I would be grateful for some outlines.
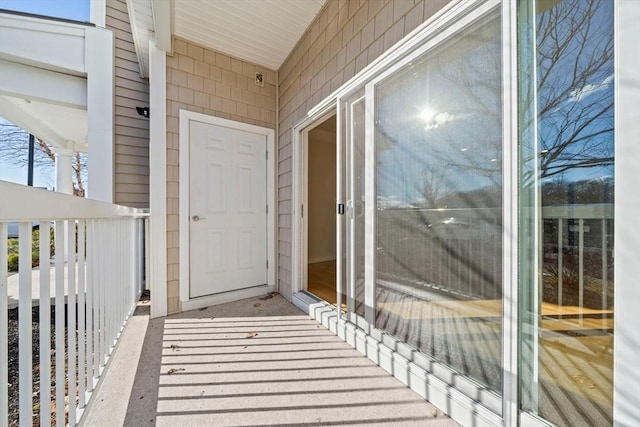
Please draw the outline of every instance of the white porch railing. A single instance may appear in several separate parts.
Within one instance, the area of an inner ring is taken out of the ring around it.
[[[8,294],[9,279],[7,265],[8,241],[8,222],[19,223],[18,312],[19,377],[19,426],[30,426],[38,414],[42,426],[49,426],[53,418],[56,425],[76,425],[89,401],[122,330],[134,308],[143,284],[144,232],[147,214],[140,210],[12,184],[0,181],[0,427],[9,426],[9,374],[8,341],[9,337]],[[32,228],[39,224],[39,270],[31,268],[37,253],[32,248]],[[32,339],[39,344],[39,368],[34,373]],[[34,295],[39,289],[39,319],[32,319]],[[34,380],[39,382],[39,410],[34,404]],[[39,322],[39,337],[32,337],[32,321]],[[51,352],[52,328],[55,334],[55,357]],[[50,235],[53,235],[53,262],[50,257]],[[55,311],[55,320],[51,326],[51,306]],[[55,377],[54,400],[51,386]],[[39,277],[39,283],[33,283],[33,277]]]

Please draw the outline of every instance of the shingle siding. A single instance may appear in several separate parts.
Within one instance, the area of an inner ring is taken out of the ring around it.
[[[115,132],[114,151],[115,155],[114,202],[128,206],[149,208],[149,121],[137,114],[135,106],[149,106],[149,88],[148,81],[140,77],[139,69],[127,7],[124,0],[107,0],[106,17],[106,28],[114,32],[115,44]]]
[[[276,72],[197,45],[176,37],[173,42],[173,56],[167,56],[167,262],[168,287],[167,292],[167,309],[170,314],[181,310],[179,295],[179,227],[178,223],[179,195],[179,110],[182,109],[254,125],[275,129],[276,119]],[[264,72],[264,87],[254,85],[255,71]]]
[[[425,0],[419,1],[403,0],[329,0],[279,70],[279,119],[277,184],[278,188],[278,290],[287,298],[291,298],[292,282],[291,253],[292,231],[291,227],[292,143],[292,127],[304,117],[308,111],[349,80],[388,49],[447,4],[450,0]]]

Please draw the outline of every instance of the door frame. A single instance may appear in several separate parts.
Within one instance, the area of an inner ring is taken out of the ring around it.
[[[275,133],[273,129],[252,125],[194,112],[181,109],[179,113],[179,219],[179,258],[181,267],[179,273],[179,295],[182,306],[182,311],[190,310],[261,295],[275,290],[276,277],[275,246],[275,211],[276,207],[275,192]],[[267,166],[267,256],[267,285],[194,298],[190,298],[190,231],[189,227],[190,207],[190,138],[189,125],[192,120],[204,123],[265,136],[267,148],[266,158]],[[168,213],[172,214],[172,209],[168,206]],[[169,271],[169,281],[172,276]]]
[[[292,274],[291,293],[294,294],[298,292],[307,290],[308,248],[308,227],[307,216],[301,216],[303,205],[308,207],[308,134],[315,127],[334,115],[338,116],[336,99],[306,117],[295,125],[292,129],[292,161],[292,239],[291,246]],[[336,136],[338,136],[339,128],[338,120],[336,120]],[[338,226],[337,233],[340,231]]]

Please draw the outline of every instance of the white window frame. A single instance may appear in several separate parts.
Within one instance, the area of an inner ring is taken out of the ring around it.
[[[308,228],[306,211],[308,204],[307,196],[308,172],[308,134],[313,128],[332,116],[336,115],[336,124],[338,116],[336,112],[336,100],[334,99],[312,114],[311,113],[292,128],[292,238],[291,247],[292,278],[291,289],[292,295],[307,289],[308,237]],[[339,230],[337,230],[338,236],[340,239]]]
[[[638,189],[640,182],[640,145],[637,140],[640,133],[640,114],[637,106],[640,95],[640,54],[637,46],[640,35],[640,3],[636,0],[618,0],[614,3],[615,113],[615,185],[614,236],[615,242],[614,255],[616,262],[614,274],[614,380],[614,426],[640,425],[640,377],[637,363],[640,352],[640,288],[637,283],[640,276],[640,264],[638,257],[640,246],[640,193]]]

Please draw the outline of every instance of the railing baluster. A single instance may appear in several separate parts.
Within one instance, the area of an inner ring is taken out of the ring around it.
[[[40,292],[39,310],[40,334],[39,338],[40,342],[40,361],[39,365],[40,393],[40,423],[41,427],[47,427],[51,425],[51,342],[51,319],[50,315],[51,305],[50,254],[50,221],[41,221],[39,225],[39,248]]]
[[[106,292],[104,288],[105,325],[105,334],[103,354],[103,365],[105,365],[108,359],[109,349],[111,344],[112,332],[112,300],[114,292],[114,289],[110,289],[110,292]],[[111,241],[108,253],[116,253],[117,249],[115,242],[118,237],[114,235],[114,231],[112,225],[112,221],[108,220],[105,220],[106,232],[110,237],[110,241]],[[105,271],[105,283],[115,284],[115,280],[114,271],[116,270],[116,266],[111,265],[109,266],[105,261],[104,265]]]
[[[79,219],[78,224],[78,246],[77,250],[78,254],[78,342],[78,408],[85,408],[86,376],[86,370],[85,366],[86,354],[85,337],[86,330],[85,328],[86,324],[85,277],[86,273],[85,260],[85,246],[86,242],[85,233],[85,221]]]
[[[100,227],[101,220],[94,220],[94,240],[93,253],[94,257],[93,261],[94,271],[93,296],[94,301],[93,308],[93,381],[97,381],[100,375],[100,355],[101,351],[100,342],[100,318],[102,314],[100,303],[100,289],[103,284],[100,276],[101,272],[102,256],[99,243],[102,239],[107,240],[102,234]]]
[[[127,269],[126,263],[123,258],[130,255],[126,242],[126,226],[128,225],[128,221],[121,221],[119,224],[119,232],[120,236],[119,243],[121,249],[119,253],[120,260],[119,265],[119,272],[120,278],[119,283],[121,283],[118,294],[118,306],[119,319],[116,323],[118,331],[118,336],[120,336],[123,325],[123,320],[126,319],[127,314],[125,311],[125,298],[128,280],[128,279],[124,273]]]
[[[602,222],[602,249],[601,258],[602,266],[602,309],[603,311],[607,310],[608,306],[608,262],[607,264],[608,258],[607,231],[607,219],[603,217]]]
[[[73,427],[76,423],[76,334],[76,246],[75,242],[76,236],[76,232],[75,221],[68,221],[67,226],[68,233],[67,268],[68,276],[67,309],[68,317],[67,315],[68,369],[68,405],[69,409],[68,416],[68,424]]]
[[[87,356],[87,391],[92,393],[94,386],[94,363],[93,363],[95,327],[94,319],[95,315],[94,296],[95,270],[95,261],[94,238],[95,240],[94,219],[87,222],[87,263],[86,304]]]
[[[579,322],[582,326],[583,319],[584,297],[584,219],[580,217],[579,222],[579,246],[578,250],[579,256],[579,266],[578,270],[579,278],[579,303],[580,311]]]
[[[99,358],[97,366],[99,375],[101,373],[105,364],[106,360],[105,356],[106,352],[106,320],[108,313],[106,310],[106,295],[105,288],[109,280],[109,269],[105,262],[106,254],[111,253],[113,249],[111,243],[112,237],[106,225],[109,220],[99,220],[100,236],[106,242],[105,246],[100,248],[106,253],[101,254],[99,263],[100,279],[98,296],[99,294],[99,349],[100,347]]]
[[[558,265],[557,269],[558,273],[558,306],[563,306],[563,219],[558,217],[558,248],[557,257]]]
[[[20,426],[32,426],[33,396],[32,359],[32,228],[30,222],[20,222],[19,227],[19,300],[18,304],[19,318],[19,392]]]
[[[65,419],[64,410],[65,404],[65,340],[64,333],[65,327],[64,323],[65,311],[64,280],[64,267],[65,245],[64,231],[65,229],[65,221],[60,220],[55,222],[55,275],[56,279],[55,288],[55,360],[56,396],[56,425],[65,425]]]
[[[8,272],[7,255],[8,245],[7,241],[8,239],[7,224],[0,221],[0,427],[8,427]]]

